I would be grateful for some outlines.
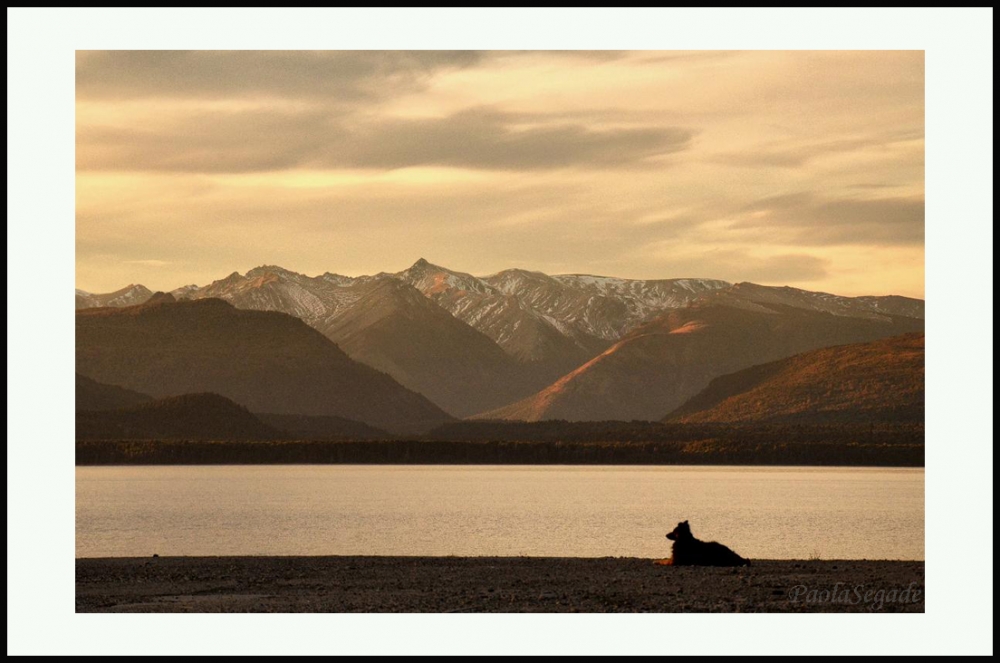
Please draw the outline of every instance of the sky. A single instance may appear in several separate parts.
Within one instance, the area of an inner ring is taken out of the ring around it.
[[[403,270],[419,258],[479,276],[514,267],[553,273],[583,273],[645,279],[699,277],[798,287],[846,295],[891,294],[924,297],[924,60],[922,51],[499,51],[78,51],[76,66],[77,288],[105,293],[136,282],[158,291],[209,282],[268,263],[311,275],[329,272],[351,275]]]

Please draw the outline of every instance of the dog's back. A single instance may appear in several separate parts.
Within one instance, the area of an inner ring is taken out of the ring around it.
[[[750,566],[750,561],[742,557],[726,546],[717,542],[707,542],[696,539],[691,532],[688,522],[684,521],[677,526],[673,531],[667,534],[667,538],[673,540],[671,565],[681,566],[690,565],[715,566]]]

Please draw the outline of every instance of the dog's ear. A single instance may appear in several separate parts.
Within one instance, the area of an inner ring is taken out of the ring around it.
[[[688,520],[684,520],[682,524],[688,525],[689,524]]]

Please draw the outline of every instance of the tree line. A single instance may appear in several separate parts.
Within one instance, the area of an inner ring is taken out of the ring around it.
[[[722,465],[819,465],[923,467],[924,463],[924,426],[909,425],[853,426],[678,426],[656,429],[658,439],[588,439],[594,432],[553,440],[551,435],[559,426],[520,428],[520,439],[445,439],[445,434],[421,439],[343,440],[204,441],[168,440],[78,440],[76,446],[77,465],[182,464],[473,464]]]

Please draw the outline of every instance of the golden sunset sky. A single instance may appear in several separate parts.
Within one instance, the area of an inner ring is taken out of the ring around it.
[[[189,283],[202,284],[267,263],[306,273],[366,274],[404,269],[420,257],[450,268],[482,275],[513,267],[556,273],[585,273],[637,278],[709,277],[854,295],[890,293],[924,297],[924,59],[922,51],[471,52],[467,51],[77,51],[77,288],[104,293],[134,282],[165,291]]]

